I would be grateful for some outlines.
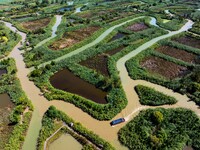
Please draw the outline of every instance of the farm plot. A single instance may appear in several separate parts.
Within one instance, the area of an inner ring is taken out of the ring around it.
[[[95,70],[106,76],[109,76],[109,73],[107,65],[109,57],[110,56],[116,54],[116,53],[121,51],[124,47],[125,46],[120,46],[120,47],[113,49],[102,54],[100,54],[92,58],[87,59],[87,60],[81,62],[80,64],[87,67]]]
[[[138,31],[142,31],[148,28],[148,27],[145,23],[141,22],[139,23],[135,23],[131,25],[126,28],[127,29],[131,31],[138,32]]]
[[[161,46],[159,47],[155,50],[166,55],[168,55],[175,58],[182,60],[186,62],[193,63],[198,63],[198,56],[192,53],[187,52],[183,50],[168,46]]]
[[[156,75],[160,75],[168,79],[173,79],[179,77],[181,77],[189,73],[189,70],[185,67],[178,65],[172,62],[167,61],[163,59],[153,56],[149,56],[145,58],[140,62],[140,64],[143,68],[147,69],[148,72],[153,74]]]
[[[10,97],[6,94],[0,94],[0,115],[1,113],[0,120],[0,140],[1,138],[0,143],[0,149],[4,149],[5,145],[5,143],[7,143],[11,133],[12,133],[14,126],[10,125],[9,117],[11,113],[13,108],[14,108],[14,104],[11,102]]]
[[[56,41],[49,46],[50,49],[55,50],[60,50],[71,46],[83,40],[91,35],[101,27],[96,26],[92,26],[90,27],[89,27],[81,29],[74,31],[67,33],[69,32],[65,32],[62,38]]]
[[[30,21],[25,22],[21,23],[22,27],[26,29],[31,31],[35,31],[45,27],[50,23],[51,19],[49,18],[44,18],[42,19]]]
[[[200,40],[193,38],[189,36],[185,36],[177,38],[176,38],[173,40],[182,44],[186,45],[200,49]]]

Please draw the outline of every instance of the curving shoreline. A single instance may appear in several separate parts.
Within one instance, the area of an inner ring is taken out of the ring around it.
[[[123,150],[128,148],[121,145],[118,140],[117,133],[120,128],[126,125],[126,122],[115,127],[110,127],[110,121],[99,121],[93,118],[84,112],[80,109],[69,103],[64,102],[55,100],[53,101],[48,101],[47,99],[40,95],[40,89],[37,88],[32,81],[29,80],[27,76],[31,70],[27,69],[23,60],[22,52],[18,50],[21,45],[22,44],[18,43],[8,57],[12,57],[15,59],[17,68],[18,69],[17,76],[21,82],[22,88],[25,92],[30,100],[31,100],[34,107],[34,111],[23,147],[24,150],[35,150],[36,148],[37,139],[41,126],[41,122],[43,115],[50,106],[53,105],[58,109],[64,112],[90,130],[94,132],[103,138],[111,143],[117,149]],[[125,65],[126,61],[135,56],[158,41],[182,32],[187,30],[191,27],[193,23],[189,20],[180,30],[171,32],[167,34],[153,39],[147,42],[118,60],[117,63],[117,67],[122,84],[124,90],[128,100],[128,104],[126,108],[113,119],[121,117],[125,117],[127,121],[137,114],[140,110],[145,109],[150,107],[142,106],[139,102],[139,98],[134,90],[134,86],[141,84],[151,87],[153,87],[157,90],[167,94],[173,96],[179,100],[182,99],[178,103],[172,106],[161,106],[166,108],[175,107],[183,107],[191,109],[200,115],[200,111],[194,103],[195,102],[187,102],[188,97],[177,93],[175,93],[171,90],[161,86],[146,81],[138,80],[132,80],[128,75]],[[91,46],[92,46],[104,39],[108,35],[116,28],[128,22],[141,18],[142,17],[138,17],[114,26],[110,28],[100,35],[97,39],[86,45],[70,53],[56,59],[56,61],[70,57],[77,54]],[[19,31],[9,23],[5,22],[7,27],[16,32],[22,36],[22,42],[25,42],[26,37],[25,33]],[[48,64],[46,63],[41,65]]]

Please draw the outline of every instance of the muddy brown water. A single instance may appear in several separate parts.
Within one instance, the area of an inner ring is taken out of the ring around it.
[[[97,88],[93,85],[83,80],[76,76],[71,72],[67,69],[62,69],[64,70],[59,71],[53,75],[50,79],[50,82],[55,88],[79,95],[93,101],[97,103],[104,104],[106,104],[107,103],[106,98],[107,92],[105,92]]]
[[[13,104],[8,94],[4,93],[5,94],[0,94],[0,110],[2,108],[9,107],[13,106]]]
[[[8,72],[4,69],[0,69],[0,76],[7,73]]]

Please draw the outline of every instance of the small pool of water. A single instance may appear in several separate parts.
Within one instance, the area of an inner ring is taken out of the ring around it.
[[[73,9],[73,7],[63,7],[65,8],[61,8],[56,11],[59,12],[72,11]]]
[[[52,143],[50,144],[49,149],[50,150],[80,150],[82,149],[82,145],[75,139],[69,134],[62,134],[64,135],[60,135],[62,136],[60,137]]]
[[[67,69],[64,69],[64,70],[59,71],[53,75],[50,79],[50,82],[55,88],[79,95],[93,101],[97,103],[104,104],[106,104],[107,103],[106,98],[107,92],[105,92],[97,88],[93,85],[83,80],[76,76],[71,72]]]
[[[114,36],[113,37],[110,41],[109,39],[109,42],[112,41],[119,39],[125,36],[126,35],[122,33],[118,33]]]
[[[2,108],[9,107],[13,106],[13,104],[8,94],[4,93],[5,94],[0,94],[0,110]]]
[[[0,69],[0,76],[7,73],[8,72],[4,69]]]

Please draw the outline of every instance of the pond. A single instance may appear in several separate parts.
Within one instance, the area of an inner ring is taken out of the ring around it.
[[[125,36],[126,35],[122,33],[118,33],[114,36],[113,36],[111,40],[109,40],[109,42],[112,41],[119,39]]]
[[[60,12],[71,11],[75,8],[74,7],[68,6],[69,7],[64,7],[57,10],[57,12]]]
[[[82,149],[82,145],[75,139],[69,134],[64,134],[62,135],[56,140],[54,142],[50,144],[49,149],[50,150],[80,150]]]
[[[4,69],[0,69],[0,76],[7,73],[8,72]]]
[[[53,75],[50,79],[50,82],[55,88],[79,95],[93,101],[97,103],[104,104],[106,104],[107,103],[106,98],[107,92],[105,92],[97,88],[93,85],[83,80],[76,76],[71,72],[67,69],[65,69],[60,71],[59,71]]]
[[[1,108],[12,107],[13,105],[13,104],[8,94],[4,93],[5,94],[0,94],[0,110]]]

